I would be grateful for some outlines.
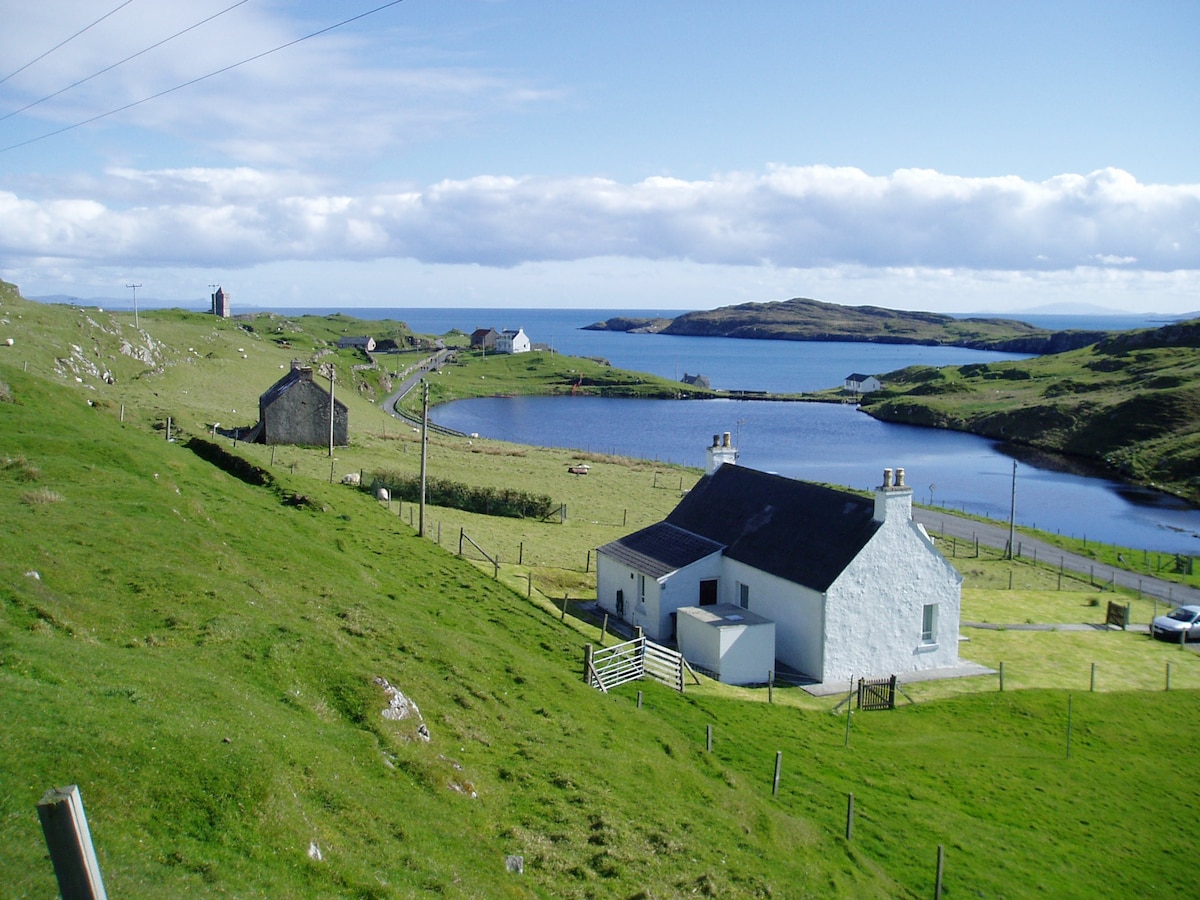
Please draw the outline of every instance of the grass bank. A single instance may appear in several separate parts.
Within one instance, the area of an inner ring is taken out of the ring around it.
[[[256,399],[296,351],[235,323],[168,313],[132,317],[45,307],[4,296],[0,316],[15,345],[0,350],[0,693],[0,870],[12,896],[52,896],[55,888],[34,806],[49,786],[79,783],[111,896],[479,897],[723,896],[928,897],[939,844],[946,848],[946,895],[1010,896],[1030,889],[1051,895],[1192,895],[1189,848],[1198,838],[1187,782],[1164,773],[1188,767],[1199,722],[1197,655],[1129,634],[1087,634],[1094,644],[1071,650],[1072,634],[972,633],[963,657],[1007,661],[1011,689],[1000,695],[994,680],[922,688],[913,706],[849,719],[797,691],[736,691],[708,682],[682,696],[648,683],[601,695],[581,682],[582,644],[599,639],[594,625],[550,611],[560,589],[587,591],[589,548],[665,515],[699,473],[635,460],[593,456],[587,477],[566,471],[579,454],[450,437],[432,440],[429,463],[448,478],[548,492],[567,506],[566,520],[511,520],[436,509],[425,540],[409,526],[408,511],[339,484],[341,475],[378,465],[417,470],[417,435],[382,414],[358,386],[345,391],[354,439],[331,459],[325,449],[222,445],[272,476],[256,487],[193,453],[182,439],[251,412]],[[998,562],[985,558],[970,563],[971,614],[1009,617],[1054,602],[1087,611],[1087,594],[1025,585],[1005,596]],[[501,554],[500,574],[455,555],[456,525]],[[390,697],[379,678],[416,701],[420,718],[385,719]],[[1101,690],[1086,692],[1087,661],[1100,651]],[[1133,670],[1159,671],[1174,666],[1171,692]],[[845,839],[846,797],[855,793],[855,838]],[[779,794],[770,789],[776,753],[783,752]],[[508,855],[524,858],[522,875],[506,870]]]

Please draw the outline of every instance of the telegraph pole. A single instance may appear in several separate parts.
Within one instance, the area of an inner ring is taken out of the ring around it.
[[[135,284],[126,284],[127,288],[131,288],[133,292],[133,301],[135,317],[135,329],[140,329],[136,296],[136,292],[137,288],[142,287],[142,284],[139,283]]]
[[[429,417],[428,419],[429,387],[428,382],[423,379],[423,404],[421,446],[420,479],[419,524],[418,533],[420,537],[425,537],[426,476],[427,466],[428,433]]]
[[[334,394],[335,370],[334,365],[330,362],[329,378],[330,376],[330,403],[329,426],[329,456],[332,460],[334,449],[334,419],[335,415]]]
[[[1010,560],[1014,559],[1015,545],[1015,502],[1016,486],[1017,464],[1015,459],[1013,463],[1012,486],[1010,512],[1010,531],[1006,558]]]

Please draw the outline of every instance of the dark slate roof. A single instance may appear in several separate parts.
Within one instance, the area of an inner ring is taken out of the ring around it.
[[[293,368],[262,394],[259,399],[261,409],[273,403],[287,391],[296,385],[306,382],[313,385],[316,391],[328,395],[327,391],[313,381],[311,368]],[[343,402],[335,398],[334,403],[336,409],[348,409]]]
[[[859,373],[852,373],[844,380],[856,382],[862,382],[873,376],[871,376]]]
[[[725,556],[823,593],[857,555],[880,527],[874,519],[873,499],[727,463],[699,482],[666,519],[666,523],[726,546]]]
[[[618,560],[651,577],[659,578],[723,549],[721,544],[667,523],[660,522],[600,547],[598,551]]]

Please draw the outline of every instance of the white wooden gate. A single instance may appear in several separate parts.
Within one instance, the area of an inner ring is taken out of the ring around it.
[[[642,636],[629,641],[595,651],[588,645],[585,651],[585,678],[588,684],[605,692],[618,685],[648,677],[655,679],[681,692],[684,690],[684,673],[691,670],[681,653],[652,642]]]

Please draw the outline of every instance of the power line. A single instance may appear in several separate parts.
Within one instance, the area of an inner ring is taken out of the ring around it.
[[[11,151],[67,132],[128,110],[204,81],[208,79],[240,67],[362,19],[397,5],[404,0],[393,0],[379,6],[275,47],[141,99],[64,127],[21,142],[0,148],[0,153]]]
[[[0,80],[1,84],[28,68],[73,40],[129,4],[133,0],[124,0],[126,1],[90,24],[11,73]]]
[[[191,31],[248,2],[248,0],[240,0],[236,3],[198,22],[133,54],[63,88],[0,117],[0,122],[5,120],[28,110],[114,69]]]

